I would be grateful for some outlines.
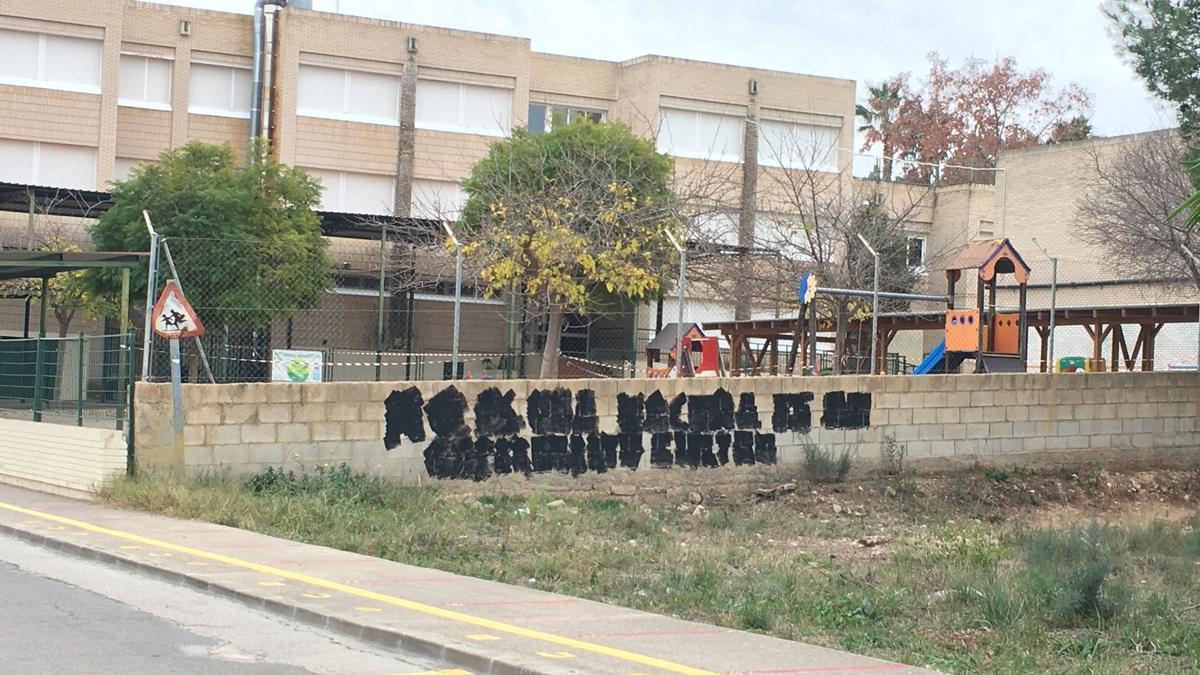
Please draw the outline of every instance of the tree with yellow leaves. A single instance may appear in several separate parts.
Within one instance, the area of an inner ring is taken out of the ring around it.
[[[606,299],[623,298],[638,301],[658,296],[678,259],[666,233],[678,234],[680,223],[671,204],[671,159],[657,152],[652,142],[634,137],[625,124],[579,121],[540,135],[517,129],[511,138],[492,144],[488,156],[479,162],[463,185],[469,197],[459,221],[465,243],[464,252],[477,266],[487,294],[519,291],[530,307],[545,318],[547,336],[540,373],[541,377],[556,377],[564,311],[586,314]]]

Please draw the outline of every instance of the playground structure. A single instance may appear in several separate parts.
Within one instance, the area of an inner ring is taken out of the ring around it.
[[[706,335],[699,324],[691,323],[682,325],[678,331],[674,322],[666,325],[645,348],[646,366],[646,376],[650,378],[665,378],[674,376],[676,367],[682,367],[682,377],[710,377],[724,374],[721,366],[719,341],[717,337]],[[665,366],[657,365],[660,358],[665,359]],[[682,347],[682,358],[678,357],[678,347]]]
[[[945,316],[944,338],[914,371],[916,375],[957,372],[964,360],[975,358],[975,373],[994,372],[1025,372],[1027,337],[1026,291],[1030,269],[1007,239],[969,241],[947,264],[947,310]],[[997,311],[996,300],[998,279],[1001,274],[1011,274],[1019,288],[1019,304],[1015,312]],[[969,309],[954,309],[955,286],[966,270],[974,270],[976,279],[977,306]]]
[[[883,372],[892,339],[902,332],[942,331],[943,338],[913,372],[956,373],[964,361],[974,357],[978,372],[1009,372],[1008,367],[1024,373],[1028,368],[1028,334],[1031,329],[1040,340],[1040,357],[1033,366],[1040,373],[1056,370],[1047,358],[1050,328],[1084,327],[1092,346],[1091,353],[1086,355],[1087,371],[1155,370],[1155,340],[1164,325],[1198,323],[1200,310],[1196,304],[1170,304],[1056,308],[1052,317],[1050,309],[1028,309],[1025,305],[1025,290],[1030,270],[1007,240],[986,240],[970,243],[953,258],[948,271],[948,296],[879,293],[879,297],[945,303],[946,311],[881,312],[877,318],[876,337],[879,347],[875,363],[866,368],[852,368],[854,353],[865,354],[864,342],[871,337],[871,318],[819,317],[811,303],[796,317],[706,323],[708,334],[720,333],[730,346],[729,375],[789,375],[819,372],[817,348],[818,343],[831,346],[830,373]],[[962,270],[977,269],[975,323],[955,324],[951,312],[969,312],[953,307],[953,288],[967,277]],[[999,275],[1012,275],[1022,298],[1016,310],[994,307]],[[816,295],[870,297],[873,291],[822,289]],[[946,345],[952,331],[956,339]],[[840,346],[835,335],[843,335]]]

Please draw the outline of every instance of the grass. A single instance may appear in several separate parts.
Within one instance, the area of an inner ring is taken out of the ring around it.
[[[1189,527],[1159,523],[1124,527],[1095,525],[1057,530],[989,525],[925,508],[907,509],[884,523],[866,518],[821,518],[801,513],[784,501],[715,503],[699,516],[677,510],[674,504],[641,505],[608,499],[569,500],[556,507],[544,497],[465,497],[429,488],[405,488],[338,468],[302,475],[273,471],[245,481],[219,475],[190,479],[151,477],[119,480],[103,490],[102,499],[116,505],[225,524],[287,538],[702,621],[796,639],[951,672],[1200,672],[1200,586],[1200,535]],[[853,541],[886,527],[892,540],[878,559]],[[855,490],[851,482],[835,489]]]

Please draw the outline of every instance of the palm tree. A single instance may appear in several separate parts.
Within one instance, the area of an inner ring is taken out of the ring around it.
[[[899,77],[876,85],[867,84],[868,94],[865,104],[856,104],[856,116],[866,122],[856,130],[868,134],[864,149],[877,141],[881,143],[883,152],[882,178],[889,181],[893,179],[892,166],[895,149],[891,129],[901,102],[902,83]]]

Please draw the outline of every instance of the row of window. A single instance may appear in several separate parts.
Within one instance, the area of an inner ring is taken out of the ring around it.
[[[659,151],[680,157],[733,162],[741,162],[746,120],[741,116],[679,109],[663,108],[660,115],[660,125],[657,141]],[[765,166],[833,172],[837,171],[839,128],[770,120],[759,120],[758,125],[758,163]]]
[[[100,40],[0,29],[0,82],[100,93],[101,44]],[[401,89],[399,75],[304,65],[299,68],[297,112],[301,115],[392,125],[399,123]],[[416,119],[417,128],[498,136],[506,135],[511,125],[512,91],[506,88],[420,79],[417,86]],[[663,107],[659,118],[658,149],[676,156],[734,162],[741,160],[745,120],[741,116]],[[758,160],[761,165],[837,171],[838,128],[762,119],[759,124]],[[252,82],[249,68],[198,62],[190,65],[189,113],[242,117],[249,117]],[[119,104],[169,110],[172,91],[172,65],[169,59],[133,54],[120,55]],[[536,134],[580,118],[602,121],[606,112],[578,107],[530,104],[527,128]]]
[[[829,255],[832,251],[817,251],[815,245],[808,237],[806,230],[798,218],[781,213],[756,213],[754,225],[753,246],[774,251],[786,258],[800,260],[811,260],[815,258],[814,254]],[[728,212],[714,212],[694,218],[694,230],[690,235],[691,239],[730,246],[738,244],[738,224],[736,215]],[[926,237],[919,235],[907,236],[905,255],[908,265],[915,269],[923,269],[926,261]]]

